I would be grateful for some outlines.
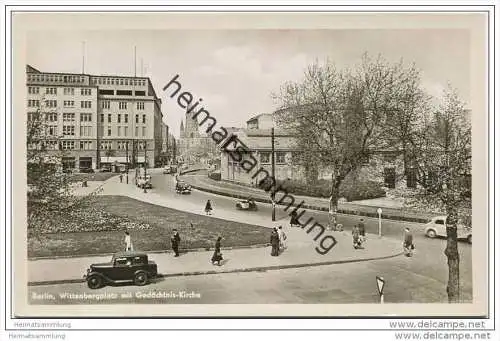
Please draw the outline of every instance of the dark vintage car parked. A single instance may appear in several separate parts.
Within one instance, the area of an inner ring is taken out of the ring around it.
[[[97,289],[109,284],[113,284],[127,282],[132,282],[137,285],[142,286],[147,284],[151,280],[158,276],[157,265],[154,261],[148,260],[148,254],[141,252],[122,252],[114,254],[109,262],[92,264],[87,271],[84,277],[90,289]]]

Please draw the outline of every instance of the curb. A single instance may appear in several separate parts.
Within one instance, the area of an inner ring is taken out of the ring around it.
[[[429,222],[429,219],[388,214],[382,214],[381,217],[383,219],[399,221],[403,221],[421,223],[425,223]],[[217,190],[210,189],[196,185],[191,184],[191,187],[197,190],[210,193],[238,199],[247,199],[249,195],[241,195],[233,194]],[[362,212],[358,210],[338,209],[337,212],[343,214],[350,215],[365,216],[374,218],[378,218],[378,214],[369,212]],[[305,204],[300,207],[312,210],[328,212],[328,207],[317,206]],[[272,204],[270,199],[263,199],[258,197],[252,199],[257,202]],[[285,204],[276,203],[277,205],[286,206]]]
[[[200,169],[193,169],[187,170],[183,172],[182,170],[179,174],[179,175],[183,175],[196,172],[201,171],[205,171],[208,169],[202,168]]]
[[[187,276],[209,275],[218,274],[252,272],[262,272],[286,269],[322,266],[353,263],[387,259],[397,257],[403,254],[403,251],[396,254],[387,256],[356,259],[351,259],[313,263],[308,263],[284,265],[279,265],[236,269],[215,271],[217,270],[187,272],[168,274],[158,274],[158,278],[180,277]],[[27,286],[36,286],[49,285],[66,284],[83,283],[86,281],[83,278],[79,279],[58,280],[50,281],[28,282]]]
[[[47,260],[65,259],[76,258],[102,257],[107,256],[113,256],[116,252],[111,253],[94,254],[82,255],[72,255],[52,256],[30,257],[29,256],[28,261]],[[267,247],[271,244],[267,243],[268,244],[259,244],[244,246],[222,247],[221,246],[221,250],[228,250],[247,249],[262,248]],[[182,249],[179,249],[180,253],[195,252],[200,252],[213,251],[213,247],[208,247],[204,248]],[[159,250],[147,251],[137,250],[150,254],[170,253],[174,252],[170,249],[163,250]]]

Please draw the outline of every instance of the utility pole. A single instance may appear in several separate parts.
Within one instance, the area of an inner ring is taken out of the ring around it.
[[[271,152],[272,172],[272,177],[274,183],[276,181],[275,176],[275,146],[274,148],[275,143],[274,128],[275,127],[271,128]],[[272,192],[271,191],[272,211],[272,221],[275,221],[276,219],[275,213],[276,209],[275,198],[275,193],[274,188],[271,188]]]
[[[98,119],[97,121],[96,129],[97,127],[96,136],[96,169],[100,169],[100,131],[101,129],[100,124]]]
[[[166,148],[165,152],[167,160],[167,163],[170,164],[169,148],[169,127],[170,126],[166,125]]]
[[[129,141],[126,141],[126,172],[127,170],[126,177],[126,182],[128,185],[129,181],[129,176],[128,178],[129,172],[129,155],[128,151]]]
[[[144,168],[145,174],[143,175],[146,175],[147,164],[146,162],[147,152],[146,154],[147,150],[147,141],[145,140],[143,141],[144,145],[143,143],[144,149]]]
[[[177,151],[176,140],[175,137],[172,142],[173,142],[173,159],[175,162],[176,164],[176,162],[177,158],[176,160],[177,154],[176,156]]]

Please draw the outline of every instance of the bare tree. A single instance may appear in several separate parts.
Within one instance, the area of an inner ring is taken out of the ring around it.
[[[283,86],[279,95],[275,97],[282,103],[277,115],[278,124],[294,133],[298,144],[303,150],[302,154],[314,160],[318,165],[330,170],[332,175],[332,182],[330,202],[329,227],[334,229],[337,224],[337,214],[340,185],[350,173],[362,167],[374,151],[384,146],[386,134],[384,124],[387,117],[398,109],[403,86],[412,89],[407,83],[418,81],[414,79],[417,74],[412,68],[406,69],[402,63],[390,64],[380,56],[374,60],[365,54],[360,65],[353,69],[338,70],[334,64],[329,61],[321,65],[317,62],[306,70],[304,78],[300,83],[288,83]]]
[[[65,154],[61,147],[61,137],[57,133],[57,128],[50,122],[57,122],[57,114],[46,109],[41,98],[42,106],[35,111],[28,114],[26,144],[27,150],[27,176],[28,190],[27,195],[28,217],[28,236],[38,236],[41,226],[48,223],[55,213],[72,209],[89,201],[96,193],[90,195],[78,196],[73,195],[71,188],[73,181],[71,175],[64,173],[61,161]]]
[[[471,202],[471,128],[470,112],[465,109],[465,105],[458,95],[457,91],[449,86],[444,93],[443,100],[439,109],[429,117],[412,149],[412,155],[418,168],[419,177],[418,178],[419,188],[413,192],[409,191],[405,194],[407,206],[424,208],[428,210],[430,208],[447,214],[446,224],[447,244],[444,252],[448,260],[449,275],[447,289],[448,298],[450,303],[460,302],[459,273],[459,257],[457,239],[457,225],[462,219],[466,225],[470,222]]]

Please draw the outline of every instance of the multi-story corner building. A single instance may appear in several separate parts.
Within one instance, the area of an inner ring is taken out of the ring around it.
[[[46,120],[49,136],[53,136],[55,140],[47,142],[51,149],[65,151],[61,161],[64,168],[98,168],[105,164],[126,164],[130,166],[141,165],[154,166],[162,148],[162,124],[161,99],[157,97],[149,77],[134,77],[42,72],[27,64],[27,104],[28,120],[34,113],[42,113]]]

